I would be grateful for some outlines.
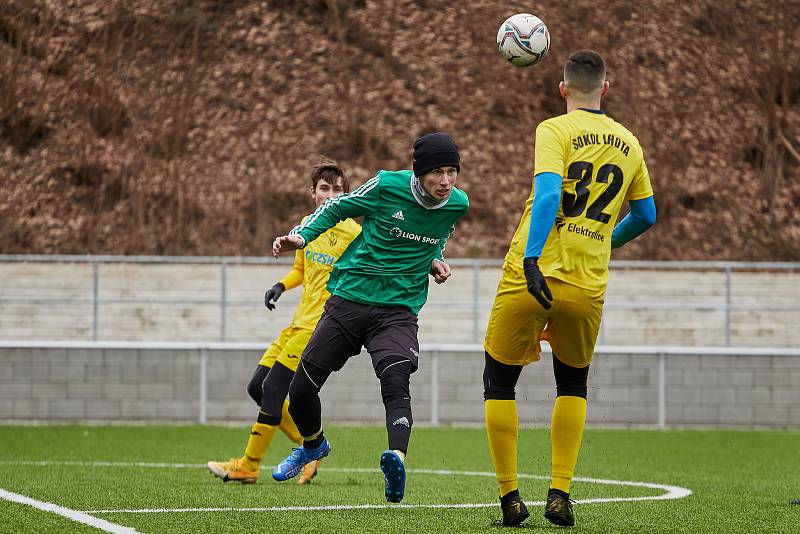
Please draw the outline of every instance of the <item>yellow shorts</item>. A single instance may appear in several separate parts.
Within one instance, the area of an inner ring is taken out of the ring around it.
[[[601,320],[604,290],[587,290],[551,277],[545,278],[553,296],[553,306],[547,311],[528,293],[523,273],[505,265],[491,313],[484,344],[485,350],[499,362],[511,365],[526,365],[540,359],[540,340],[548,341],[560,361],[573,367],[582,368],[591,363]]]
[[[280,334],[277,340],[272,343],[262,356],[259,365],[270,367],[274,366],[276,361],[293,371],[296,371],[303,351],[308,343],[313,331],[313,330],[291,326],[283,330]]]

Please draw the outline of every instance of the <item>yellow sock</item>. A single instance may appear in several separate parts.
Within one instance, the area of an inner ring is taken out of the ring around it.
[[[255,423],[252,428],[245,451],[244,455],[242,459],[247,467],[253,471],[258,470],[261,462],[277,430],[277,426]]]
[[[282,412],[281,421],[279,427],[290,440],[296,444],[300,445],[304,442],[297,427],[288,411],[289,401],[285,400],[282,407]]]
[[[570,489],[570,483],[572,479],[581,443],[586,414],[586,398],[572,396],[558,396],[556,400],[552,415],[551,432],[552,462],[552,476],[551,487],[569,493]]]
[[[485,403],[485,415],[488,440],[501,496],[505,495],[511,491],[518,489],[517,468],[518,422],[515,400],[507,400],[487,399]]]

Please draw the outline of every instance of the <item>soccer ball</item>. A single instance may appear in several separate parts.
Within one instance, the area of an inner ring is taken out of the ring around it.
[[[533,65],[545,58],[550,46],[550,36],[546,25],[537,17],[531,14],[521,13],[512,16],[502,23],[497,34],[497,46],[501,55],[514,65],[520,67]]]

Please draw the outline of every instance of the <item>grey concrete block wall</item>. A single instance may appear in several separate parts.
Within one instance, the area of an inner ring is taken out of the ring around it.
[[[76,421],[98,420],[197,421],[200,416],[200,353],[194,350],[0,348],[0,419],[11,421],[31,420]],[[673,425],[774,426],[800,426],[800,357],[782,356],[675,355],[666,357],[666,422]],[[587,422],[593,425],[620,425],[657,424],[658,416],[659,359],[653,355],[597,354],[590,370]],[[245,389],[261,353],[248,350],[207,350],[207,416],[210,421],[251,422],[258,409]],[[482,375],[483,353],[439,353],[438,358],[438,418],[441,423],[483,423]],[[322,392],[324,421],[383,422],[379,383],[366,353],[349,360],[342,372],[332,374]],[[545,353],[541,361],[524,368],[517,388],[518,412],[522,424],[544,424],[550,421],[555,392],[551,358]],[[412,377],[412,400],[416,422],[429,422],[433,415],[433,355],[422,352],[419,370]]]
[[[0,379],[0,401],[11,401],[11,414],[5,407],[2,417],[12,420],[40,419],[45,420],[197,420],[198,400],[199,358],[194,351],[149,351],[130,349],[0,349],[0,369],[4,369]],[[181,385],[191,381],[191,395],[187,396]]]

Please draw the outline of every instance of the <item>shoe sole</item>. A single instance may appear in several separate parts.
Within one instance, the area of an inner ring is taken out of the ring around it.
[[[318,463],[317,468],[316,468],[311,476],[307,478],[306,479],[302,473],[300,477],[298,480],[297,484],[300,485],[310,485],[313,479],[317,476],[319,468],[319,463]],[[318,462],[320,461],[318,460],[316,461]]]
[[[229,472],[224,470],[218,470],[213,467],[210,461],[207,465],[207,467],[212,474],[217,477],[224,481],[222,482],[237,481],[243,484],[253,484],[257,482],[257,477],[253,477],[231,478]]]
[[[526,511],[515,516],[506,521],[505,519],[503,522],[503,526],[516,526],[520,524],[530,516],[530,512],[526,510]]]
[[[574,526],[574,520],[571,522],[564,520],[564,518],[559,515],[548,513],[550,512],[545,512],[544,516],[550,523],[558,526],[562,526],[569,527]]]
[[[403,499],[406,480],[404,464],[396,454],[389,451],[387,451],[381,454],[380,467],[385,476],[385,480],[389,481],[388,485],[385,489],[385,495],[387,502],[399,503]]]

